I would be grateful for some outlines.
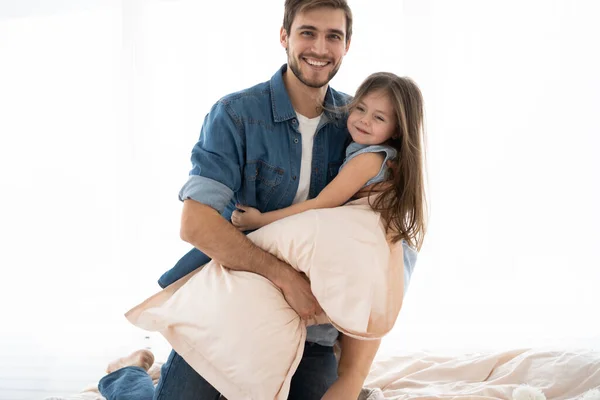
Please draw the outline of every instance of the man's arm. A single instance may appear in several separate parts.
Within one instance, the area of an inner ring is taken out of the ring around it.
[[[213,208],[192,200],[184,200],[180,234],[182,239],[202,251],[216,261],[230,269],[256,273],[268,279],[281,289],[287,301],[294,310],[304,319],[312,318],[321,312],[319,305],[310,288],[310,284],[301,274],[286,263],[258,247],[225,219]]]
[[[338,378],[334,384],[328,389],[322,400],[352,400],[357,399],[370,370],[372,364],[381,342],[381,340],[360,340],[352,338],[342,334],[340,340],[341,350],[341,354],[338,367]]]
[[[191,160],[193,167],[188,180],[179,193],[180,200],[184,201],[181,224],[180,235],[183,240],[191,244],[219,263],[231,269],[253,272],[261,275],[270,280],[281,289],[290,306],[303,318],[310,318],[320,313],[320,309],[307,281],[304,276],[285,263],[256,246],[220,215],[226,206],[241,188],[243,183],[242,171],[245,160],[245,143],[243,127],[232,109],[225,102],[217,102],[205,119],[199,140],[193,148]]]

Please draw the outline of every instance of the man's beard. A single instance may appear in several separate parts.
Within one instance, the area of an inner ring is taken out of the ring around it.
[[[305,85],[312,88],[320,88],[327,85],[332,78],[336,75],[339,69],[340,64],[336,65],[331,71],[325,81],[321,82],[310,81],[305,77],[303,75],[299,63],[303,61],[299,58],[294,58],[288,54],[288,65],[294,74],[298,79],[301,82]]]

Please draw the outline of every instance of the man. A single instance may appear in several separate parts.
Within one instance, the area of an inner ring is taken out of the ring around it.
[[[345,0],[286,0],[284,22],[279,38],[287,53],[287,63],[269,81],[224,97],[212,107],[204,122],[200,138],[192,152],[193,169],[179,196],[183,203],[181,238],[198,249],[189,253],[173,269],[161,277],[160,284],[166,286],[212,258],[231,269],[248,271],[262,275],[279,287],[291,307],[304,319],[310,319],[321,312],[306,277],[275,257],[257,247],[228,222],[236,204],[250,205],[264,212],[286,207],[294,203],[314,197],[334,178],[342,162],[349,139],[345,127],[345,116],[332,110],[344,105],[350,99],[327,86],[329,81],[335,76],[349,48],[352,30],[352,14]],[[289,399],[356,399],[378,348],[379,341],[359,341],[344,336],[340,337],[341,357],[338,365],[332,348],[339,334],[331,325],[319,325],[308,329],[304,356],[291,383]],[[106,398],[157,399],[219,399],[219,393],[190,367],[178,354],[173,351],[162,369],[161,378],[155,392],[144,368],[121,368],[103,378],[99,386]],[[138,358],[128,364],[140,366],[145,364]],[[132,383],[138,388],[135,394],[131,391]]]

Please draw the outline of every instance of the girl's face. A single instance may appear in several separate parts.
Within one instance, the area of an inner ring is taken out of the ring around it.
[[[387,93],[380,91],[367,93],[350,113],[347,123],[347,127],[352,137],[353,141],[361,144],[368,145],[383,144],[395,135],[397,124],[396,118],[393,106]]]

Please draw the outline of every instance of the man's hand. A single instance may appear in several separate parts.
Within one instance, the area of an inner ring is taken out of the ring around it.
[[[237,228],[242,231],[252,230],[257,229],[265,225],[262,219],[262,213],[255,208],[241,205],[237,204],[236,207],[239,210],[235,210],[232,214],[231,221],[233,225]]]
[[[181,238],[202,251],[217,262],[233,270],[253,272],[265,277],[275,284],[282,292],[286,300],[302,319],[307,320],[314,317],[322,312],[320,307],[310,288],[310,284],[305,275],[297,271],[293,267],[254,245],[254,243],[236,229],[212,208],[192,200],[185,200],[182,218]]]
[[[274,283],[281,289],[287,302],[304,321],[309,320],[320,314],[322,310],[311,290],[309,281],[306,275],[295,270],[287,264],[284,264],[286,272],[281,282]]]

